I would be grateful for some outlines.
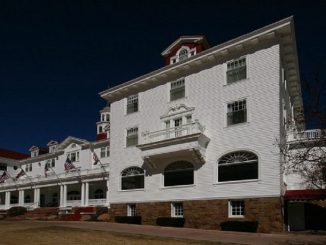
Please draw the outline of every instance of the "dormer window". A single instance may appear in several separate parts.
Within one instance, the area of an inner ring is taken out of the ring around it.
[[[179,61],[182,61],[188,58],[188,50],[185,48],[184,48],[180,50],[179,53]]]

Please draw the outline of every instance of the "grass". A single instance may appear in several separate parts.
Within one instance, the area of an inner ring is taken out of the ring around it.
[[[140,235],[134,235],[101,231],[81,229],[62,227],[56,226],[46,223],[42,224],[38,223],[35,224],[19,222],[13,223],[9,222],[0,224],[0,245],[15,245],[20,244],[29,245],[33,245],[37,244],[42,245],[63,245],[67,244],[72,245],[94,244],[99,245],[103,244],[146,245],[161,245],[165,244],[182,245],[217,244],[210,242],[200,242],[178,239],[162,238]]]

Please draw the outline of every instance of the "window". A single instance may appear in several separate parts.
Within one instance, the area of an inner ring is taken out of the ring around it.
[[[81,196],[79,191],[69,191],[67,196],[67,200],[80,200],[81,198]]]
[[[52,168],[56,167],[55,166],[55,159],[54,158],[52,159],[47,160],[46,165],[47,165],[47,169]]]
[[[143,189],[144,187],[144,170],[138,167],[132,167],[125,169],[121,174],[121,188],[122,190],[139,189]]]
[[[0,170],[3,171],[7,171],[7,165],[3,163],[0,163]]]
[[[184,48],[185,49],[181,49],[179,52],[179,61],[182,61],[188,58],[188,50]]]
[[[110,155],[110,147],[108,146],[106,147],[102,147],[100,153],[100,157],[103,158],[111,156]]]
[[[245,213],[245,202],[243,200],[239,200],[237,201],[229,201],[229,217],[244,217]]]
[[[31,172],[32,170],[32,164],[26,164],[25,167],[25,172]]]
[[[250,152],[240,151],[236,151],[238,152],[233,152],[225,155],[219,160],[218,165],[218,181],[221,182],[230,181],[245,180],[254,179],[258,179],[258,157],[254,154]]]
[[[67,157],[69,158],[71,162],[78,162],[79,160],[79,152],[70,152],[72,153],[68,153]]]
[[[104,191],[101,189],[97,189],[94,193],[95,200],[96,199],[104,199]]]
[[[127,215],[130,216],[136,216],[136,205],[134,204],[128,204],[127,207]]]
[[[31,203],[31,199],[30,195],[26,195],[24,201],[24,203]]]
[[[171,216],[174,217],[183,217],[183,203],[182,203],[176,202],[178,203],[172,203],[171,206]]]
[[[228,84],[244,79],[246,79],[247,75],[246,66],[246,58],[244,57],[239,59],[238,59],[231,62],[227,63],[227,84]]]
[[[181,98],[185,97],[185,80],[183,79],[178,80],[173,82],[171,82],[170,97],[170,101],[176,100]]]
[[[138,128],[131,128],[127,130],[126,145],[127,147],[132,146],[134,146],[138,144]]]
[[[187,185],[194,184],[194,168],[192,164],[188,162],[182,161],[178,161],[180,162],[175,162],[167,166],[164,171],[164,186],[170,186]]]
[[[227,126],[232,125],[247,122],[247,117],[246,100],[239,100],[241,101],[237,101],[227,104]]]
[[[99,133],[102,133],[103,131],[102,126],[99,126]]]
[[[128,97],[127,100],[127,114],[134,113],[132,112],[137,112],[138,110],[138,93],[137,95],[133,95]]]

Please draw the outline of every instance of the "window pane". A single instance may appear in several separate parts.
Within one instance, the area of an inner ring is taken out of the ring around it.
[[[245,163],[230,165],[226,164],[222,165],[219,165],[218,172],[218,178],[219,182],[228,181],[242,180],[253,179],[258,179],[258,162],[255,162],[251,163]]]
[[[136,189],[140,189],[144,188],[144,175],[141,175],[137,176],[130,176],[122,177],[121,182],[122,180],[122,190]]]
[[[246,67],[246,59],[244,58],[243,58],[227,63],[227,83],[232,83],[247,78]]]
[[[192,170],[190,170],[186,169],[188,170],[183,170],[167,172],[164,173],[164,186],[170,186],[183,185],[187,185],[194,184],[194,171]]]

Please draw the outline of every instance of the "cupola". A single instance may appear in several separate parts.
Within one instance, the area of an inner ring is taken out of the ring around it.
[[[164,58],[165,58],[165,64],[168,65],[183,61],[209,48],[210,46],[205,36],[181,36],[166,49],[161,53]]]

